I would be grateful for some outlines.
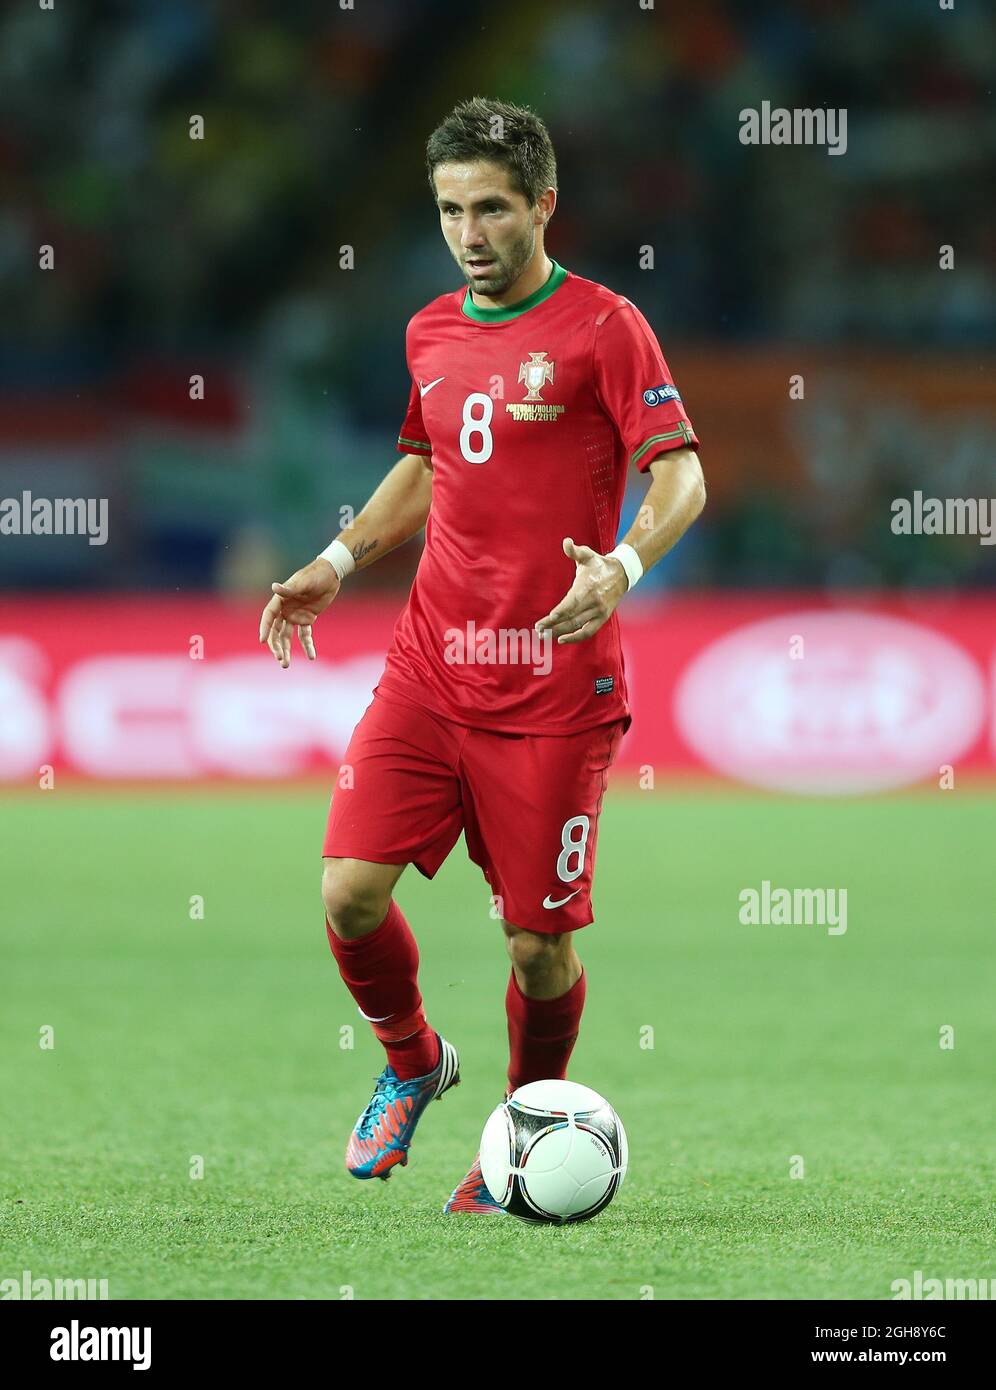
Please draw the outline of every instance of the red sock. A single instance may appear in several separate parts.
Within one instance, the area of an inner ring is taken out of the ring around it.
[[[373,932],[353,940],[339,939],[326,919],[328,939],[341,975],[364,1017],[370,1021],[375,1034],[385,1046],[388,1062],[401,1080],[427,1075],[438,1064],[440,1051],[435,1033],[426,1020],[417,981],[419,955],[416,941],[400,909],[392,898],[386,917]]]
[[[506,995],[510,1056],[508,1083],[512,1090],[535,1080],[565,1078],[568,1061],[577,1038],[586,995],[586,976],[583,968],[580,977],[564,995],[550,999],[529,998],[523,994],[512,971]]]

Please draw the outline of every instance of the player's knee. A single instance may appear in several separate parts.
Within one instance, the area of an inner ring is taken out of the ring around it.
[[[336,935],[345,939],[360,937],[374,930],[384,919],[390,903],[390,893],[385,894],[382,886],[371,882],[352,861],[330,860],[323,865],[322,898],[328,920]]]
[[[568,934],[559,935],[534,932],[503,923],[507,949],[514,967],[528,978],[540,978],[561,965],[565,954],[573,947]]]

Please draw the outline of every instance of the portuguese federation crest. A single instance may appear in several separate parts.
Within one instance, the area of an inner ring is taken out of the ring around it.
[[[527,393],[524,398],[525,401],[542,401],[541,389],[545,384],[553,382],[555,362],[546,360],[545,351],[529,353],[530,361],[520,363],[518,382],[527,385]]]

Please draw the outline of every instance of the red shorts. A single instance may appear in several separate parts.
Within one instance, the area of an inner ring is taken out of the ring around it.
[[[516,735],[466,727],[392,696],[375,695],[349,741],[331,803],[323,855],[392,864],[413,863],[422,874],[432,879],[464,830],[469,854],[491,887],[497,915],[513,925],[533,931],[557,934],[586,926],[594,920],[591,899],[599,814],[609,770],[629,720],[620,720],[567,736]]]

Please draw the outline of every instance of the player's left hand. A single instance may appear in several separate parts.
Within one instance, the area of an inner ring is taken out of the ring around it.
[[[574,582],[565,597],[544,617],[535,624],[537,632],[551,631],[559,644],[569,644],[583,641],[594,635],[609,618],[628,587],[627,577],[620,561],[605,556],[584,545],[578,545],[570,538],[564,538],[563,545],[565,554],[576,562]]]

